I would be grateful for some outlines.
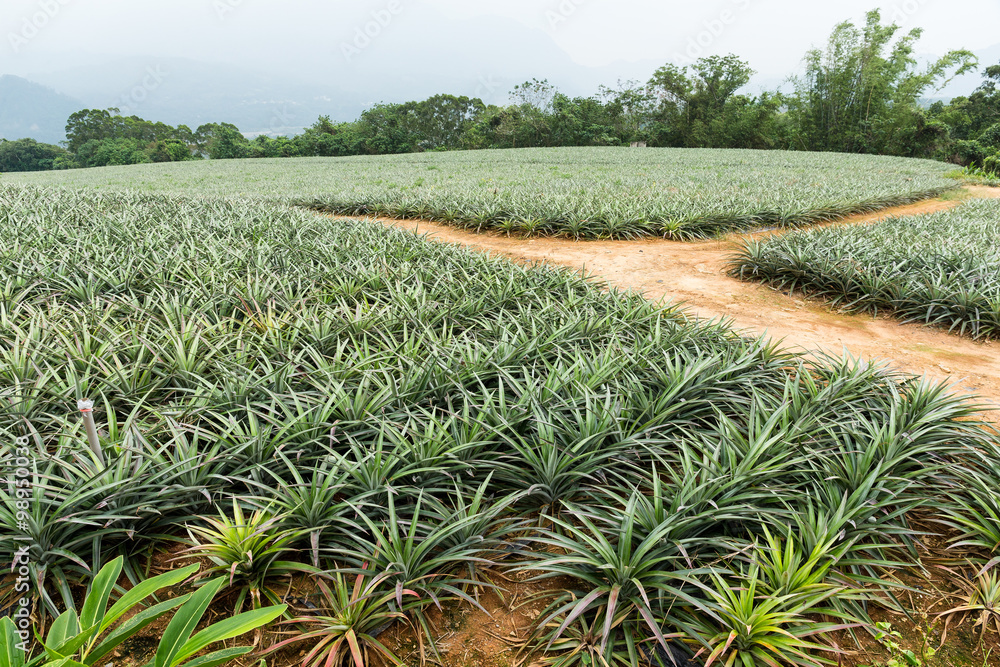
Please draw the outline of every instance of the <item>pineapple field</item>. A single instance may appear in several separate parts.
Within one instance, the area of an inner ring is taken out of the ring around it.
[[[867,155],[768,151],[694,149],[554,148],[431,153],[372,157],[230,160],[162,164],[4,176],[9,181],[85,188],[120,189],[212,195],[250,194],[340,215],[427,219],[474,230],[529,235],[560,235],[578,239],[659,237],[682,240],[710,237],[718,233],[769,226],[794,226],[833,219],[933,197],[958,185],[945,175],[953,168],[934,161]]]
[[[556,149],[315,160],[212,161],[0,177],[0,445],[6,470],[0,490],[0,546],[11,566],[0,583],[0,665],[188,666],[547,665],[995,665],[1000,628],[1000,436],[977,400],[954,395],[950,387],[863,359],[805,356],[770,341],[555,265],[521,262],[422,237],[359,215],[431,218],[465,229],[586,239],[652,236],[691,240],[734,230],[800,225],[934,196],[957,186],[941,163],[893,158],[781,152]],[[750,241],[733,265],[745,276],[848,300],[858,309],[887,309],[985,338],[997,330],[985,317],[950,319],[959,292],[996,306],[996,204],[972,202],[931,216],[799,232]]]

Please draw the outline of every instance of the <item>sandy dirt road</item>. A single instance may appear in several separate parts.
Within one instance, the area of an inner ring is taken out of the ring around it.
[[[1000,422],[1000,342],[978,342],[919,324],[902,324],[889,318],[833,312],[823,301],[783,293],[759,284],[740,281],[726,275],[725,263],[746,236],[733,235],[721,240],[685,243],[661,240],[619,241],[580,241],[546,238],[526,239],[468,232],[435,222],[381,220],[386,224],[413,231],[442,242],[456,243],[522,261],[562,265],[606,281],[610,286],[635,290],[652,300],[682,304],[691,314],[704,319],[729,319],[737,329],[778,339],[785,347],[809,353],[821,352],[884,361],[901,370],[951,384],[958,393],[979,395],[988,406],[987,419]],[[954,207],[959,201],[936,199],[843,220],[832,224],[865,224],[893,216],[929,213]],[[1000,198],[1000,188],[966,187],[968,196]]]

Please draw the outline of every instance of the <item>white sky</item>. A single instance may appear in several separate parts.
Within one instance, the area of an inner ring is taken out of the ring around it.
[[[623,60],[678,61],[686,52],[699,55],[734,53],[747,60],[763,76],[783,77],[794,73],[807,49],[822,44],[836,23],[850,18],[858,23],[879,0],[835,0],[827,3],[804,0],[501,0],[0,0],[0,72],[16,72],[20,65],[57,58],[57,54],[80,50],[98,54],[189,57],[280,69],[301,60],[303,67],[323,65],[319,60],[332,50],[329,45],[395,1],[409,14],[464,19],[503,17],[543,32],[579,64],[604,67]],[[885,18],[894,18],[905,28],[922,27],[925,31],[917,50],[936,56],[955,48],[981,49],[1000,43],[1000,0],[893,0],[880,3]],[[14,53],[9,39],[22,33],[30,20],[50,14],[37,34]],[[444,21],[439,32],[426,35],[427,40],[446,41],[452,21]],[[422,55],[416,49],[411,57],[418,63]],[[688,50],[699,39],[701,51]],[[539,77],[544,76],[545,64],[539,62]],[[548,39],[539,31],[536,39]]]
[[[507,0],[498,3],[480,0],[426,0],[452,16],[463,17],[485,14],[504,16],[550,31],[558,44],[578,62],[589,65],[605,65],[617,60],[653,59],[667,61],[691,39],[696,39],[729,10],[730,21],[705,51],[719,53],[735,52],[760,70],[785,70],[794,65],[810,47],[822,44],[837,23],[850,19],[860,23],[868,9],[881,8],[884,20],[891,19],[907,30],[916,26],[925,29],[919,45],[921,51],[941,54],[957,48],[979,49],[1000,43],[1000,2],[996,0],[895,0],[887,3],[876,0],[835,0],[829,3],[806,0],[721,0],[656,2],[645,0]],[[551,30],[551,12],[567,17]]]

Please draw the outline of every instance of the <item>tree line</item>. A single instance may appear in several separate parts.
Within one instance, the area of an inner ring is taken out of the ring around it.
[[[975,70],[979,62],[969,51],[956,50],[921,68],[914,54],[920,28],[901,35],[897,25],[884,25],[878,10],[869,12],[862,27],[846,21],[835,28],[824,48],[806,53],[804,73],[792,80],[791,92],[740,93],[755,73],[748,63],[734,55],[705,57],[688,66],[668,64],[658,69],[647,82],[628,81],[602,88],[591,97],[569,97],[544,80],[534,79],[513,88],[509,105],[487,105],[480,99],[442,94],[420,101],[375,105],[350,122],[335,122],[325,115],[298,136],[246,138],[232,123],[210,123],[193,130],[119,115],[117,110],[82,110],[68,118],[64,146],[43,145],[28,139],[0,143],[0,171],[43,170],[199,159],[371,155],[450,150],[560,146],[619,146],[642,141],[649,146],[772,149],[866,153],[933,158],[1000,174],[1000,64],[986,68],[984,82],[973,94],[926,106],[922,100],[956,76]]]

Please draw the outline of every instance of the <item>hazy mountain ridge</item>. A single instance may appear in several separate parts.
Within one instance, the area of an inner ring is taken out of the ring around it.
[[[613,85],[620,79],[647,79],[661,62],[624,62],[596,69],[575,63],[545,30],[530,28],[512,20],[492,18],[453,20],[429,10],[400,14],[374,38],[360,39],[353,25],[331,29],[327,40],[302,42],[296,49],[272,47],[262,61],[237,64],[159,57],[117,57],[75,52],[20,62],[16,74],[71,95],[90,108],[120,107],[124,114],[193,127],[206,122],[231,121],[247,133],[291,134],[313,123],[319,115],[328,115],[337,120],[352,120],[374,103],[422,99],[438,93],[474,96],[491,103],[506,103],[511,88],[531,78],[548,79],[569,95],[590,95],[602,84]],[[442,30],[447,25],[448,40],[428,40],[426,36]],[[75,63],[70,67],[60,67],[58,63]]]
[[[16,76],[4,75],[0,77],[0,137],[8,139],[17,139],[28,137],[47,143],[57,143],[65,138],[65,127],[68,116],[82,107],[80,101],[37,83]]]
[[[184,124],[194,129],[201,124],[213,122],[231,122],[248,132],[293,133],[310,124],[321,114],[352,117],[360,111],[360,106],[344,104],[344,95],[328,84],[318,84],[222,64],[207,63],[184,59],[135,57],[126,59],[110,58],[84,66],[34,76],[43,83],[70,92],[90,108],[118,107],[124,115],[134,115],[175,125]]]

